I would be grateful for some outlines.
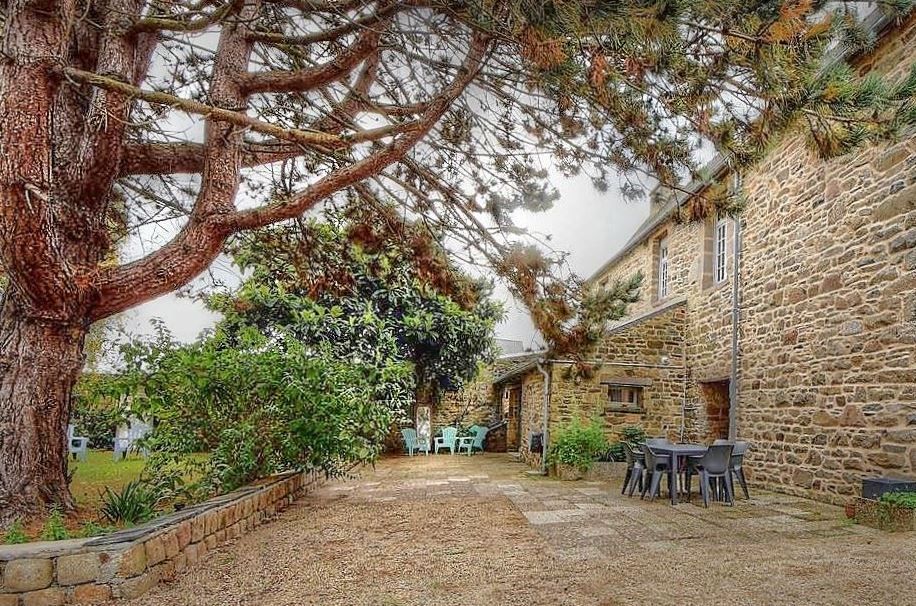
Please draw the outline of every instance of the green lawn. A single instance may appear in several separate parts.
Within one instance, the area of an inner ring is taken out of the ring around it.
[[[139,476],[145,464],[145,460],[136,455],[131,455],[127,460],[114,461],[112,451],[95,451],[89,450],[87,462],[70,461],[70,468],[74,473],[71,485],[71,491],[79,506],[88,506],[93,507],[101,502],[100,496],[106,487],[111,487],[113,491],[120,489],[123,485]]]

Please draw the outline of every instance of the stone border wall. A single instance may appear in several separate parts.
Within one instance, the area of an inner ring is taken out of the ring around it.
[[[56,606],[64,604],[95,604],[114,598],[132,598],[143,594],[162,580],[170,580],[204,556],[208,551],[225,542],[248,532],[289,506],[293,501],[324,482],[323,474],[308,472],[275,476],[260,484],[246,487],[152,521],[141,526],[96,538],[0,546],[0,606]]]

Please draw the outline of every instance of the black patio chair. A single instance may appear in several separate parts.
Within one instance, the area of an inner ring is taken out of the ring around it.
[[[743,490],[746,499],[749,500],[749,492],[745,475],[743,469],[743,459],[749,446],[747,442],[741,441],[735,442],[730,462],[730,477],[737,478]]]
[[[731,478],[731,460],[733,449],[733,444],[713,444],[702,457],[692,457],[692,463],[693,467],[700,478],[700,491],[704,502],[704,506],[708,508],[709,494],[712,490],[712,480],[721,480],[724,484],[725,497],[730,505],[734,505],[734,495]],[[689,496],[691,488],[692,477],[693,473],[689,472],[687,478],[688,483],[687,488]]]
[[[622,495],[627,493],[629,487],[629,496],[632,496],[637,484],[641,492],[644,482],[645,462],[643,452],[634,450],[628,442],[622,442],[623,449],[627,465],[626,473],[621,493]]]
[[[645,460],[646,478],[644,482],[641,498],[644,498],[648,492],[650,496],[650,500],[654,500],[660,491],[661,478],[663,474],[667,479],[669,492],[673,490],[670,472],[670,463],[668,457],[658,456],[653,452],[651,446],[647,443],[643,448]]]

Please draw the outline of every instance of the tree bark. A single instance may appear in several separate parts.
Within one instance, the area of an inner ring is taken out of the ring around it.
[[[7,293],[0,305],[0,527],[16,518],[40,513],[48,505],[57,505],[70,510],[74,504],[68,488],[68,457],[66,436],[72,390],[84,362],[83,348],[87,328],[82,322],[70,323],[33,317],[23,313],[11,294]]]

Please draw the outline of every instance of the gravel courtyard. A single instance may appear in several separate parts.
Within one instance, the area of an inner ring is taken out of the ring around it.
[[[838,508],[773,493],[752,493],[750,502],[741,500],[736,508],[681,503],[673,509],[664,498],[651,504],[619,495],[619,485],[593,482],[561,482],[525,475],[527,468],[505,455],[445,456],[387,458],[355,479],[330,483],[255,532],[208,554],[206,559],[177,579],[130,603],[134,605],[250,605],[347,604],[387,606],[425,604],[487,605],[620,604],[850,604],[880,603],[894,605],[916,604],[916,533],[886,534],[848,523]]]

